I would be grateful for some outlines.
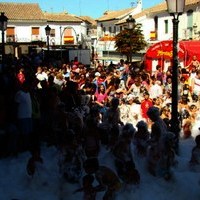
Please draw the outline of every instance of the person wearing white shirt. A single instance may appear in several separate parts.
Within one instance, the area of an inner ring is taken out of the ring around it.
[[[140,95],[141,87],[141,81],[139,77],[135,77],[134,82],[130,87],[127,92],[127,94],[131,94],[135,99],[136,97],[140,99],[138,100],[141,100],[141,93]]]
[[[20,91],[19,89],[15,95],[15,101],[17,105],[17,115],[18,127],[21,134],[23,146],[23,148],[28,148],[30,143],[30,137],[32,133],[33,129],[32,124],[32,102],[29,90],[30,89],[30,85],[28,84],[26,80],[22,85]]]
[[[156,97],[161,97],[163,94],[163,89],[159,80],[158,82],[157,80],[153,78],[152,81],[152,83],[149,89],[149,94],[151,99],[158,98]]]
[[[139,121],[142,119],[141,114],[141,109],[140,104],[136,104],[134,101],[135,99],[132,95],[128,95],[127,99],[128,103],[128,112],[127,123],[131,123],[133,126],[137,126],[136,125],[138,122]]]
[[[37,71],[35,75],[37,79],[39,82],[37,86],[40,90],[42,88],[40,82],[44,80],[48,81],[46,80],[48,80],[48,75],[44,72],[40,66],[37,68]]]

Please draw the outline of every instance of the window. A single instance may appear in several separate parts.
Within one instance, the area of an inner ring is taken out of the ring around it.
[[[6,41],[9,42],[14,42],[15,40],[15,27],[7,27],[6,34]]]
[[[6,34],[8,36],[14,36],[15,34],[15,28],[13,27],[7,27]]]
[[[32,35],[39,35],[39,27],[32,27]]]
[[[109,27],[109,33],[112,33],[112,27]]]
[[[193,10],[189,10],[187,13],[187,20],[188,18],[187,22],[187,26],[188,28],[192,28],[193,26]]]
[[[165,28],[165,34],[169,33],[168,32],[168,20],[164,20]]]
[[[158,16],[155,16],[154,18],[154,22],[155,36],[155,40],[157,40],[157,36],[158,26]]]
[[[114,26],[114,28],[113,33],[116,34],[116,26]]]
[[[155,30],[156,32],[158,29],[158,16],[155,16],[154,18]]]
[[[105,35],[106,29],[106,27],[103,27],[103,32]]]
[[[188,10],[187,15],[187,23],[188,37],[190,40],[192,38],[192,34],[193,22],[193,10]]]
[[[88,28],[87,27],[86,35],[88,36],[90,33],[90,29]]]
[[[69,28],[68,30],[68,28],[64,30],[64,44],[74,44],[74,38],[72,34],[72,30],[74,29]]]
[[[51,29],[50,33],[50,37],[55,37],[55,29]]]

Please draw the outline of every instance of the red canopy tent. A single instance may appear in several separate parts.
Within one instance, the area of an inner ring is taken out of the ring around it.
[[[156,65],[160,65],[163,69],[165,71],[169,65],[172,65],[173,47],[173,41],[171,40],[167,40],[165,41],[161,41],[150,46],[145,55],[144,54],[144,59],[145,69],[148,71],[155,71],[155,69]],[[193,54],[194,56],[195,54],[200,61],[200,41],[179,41],[178,44],[178,56],[179,62],[182,67],[186,66],[191,62]]]

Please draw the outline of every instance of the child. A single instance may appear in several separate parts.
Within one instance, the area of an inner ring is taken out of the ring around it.
[[[80,178],[82,174],[82,167],[81,169],[83,154],[82,150],[79,146],[77,142],[76,136],[73,130],[69,129],[68,129],[66,133],[63,137],[62,145],[60,149],[58,162],[59,168],[59,170],[61,174],[65,179],[67,181],[71,183],[75,183],[79,182]]]
[[[26,167],[28,175],[32,176],[33,177],[36,171],[37,167],[39,164],[43,164],[43,160],[40,155],[40,149],[38,148],[34,148],[36,149],[31,150],[31,154],[32,154],[31,158],[29,159],[27,165],[27,169]]]
[[[84,193],[83,200],[95,200],[96,198],[96,193],[95,189],[92,184],[93,184],[94,180],[94,179],[93,175],[89,174],[88,174],[84,176],[82,180],[83,184],[83,187],[76,190],[75,191],[74,193],[78,192],[82,192]]]
[[[197,144],[193,147],[191,155],[190,164],[194,166],[196,165],[200,165],[200,135],[197,135],[195,139],[195,142]]]
[[[192,127],[192,123],[190,119],[185,119],[182,126],[183,130],[183,135],[185,139],[190,137],[192,133],[191,131]]]
[[[146,122],[142,120],[140,121],[136,124],[137,130],[134,136],[134,142],[136,146],[137,153],[139,153],[141,155],[146,155],[147,143],[147,142],[150,138],[150,132],[148,130],[148,126]]]
[[[194,123],[195,122],[198,111],[197,105],[193,104],[189,106],[189,110],[191,118],[191,122]]]
[[[119,101],[119,99],[114,97],[111,101],[110,103],[110,107],[105,113],[103,117],[103,123],[104,123],[111,127],[110,128],[109,130],[107,129],[108,142],[107,146],[108,150],[109,148],[112,149],[116,143],[118,139],[119,135],[119,124],[123,125],[123,123],[120,118]]]
[[[148,125],[149,127],[151,124],[151,122],[147,114],[148,109],[153,106],[153,103],[151,98],[150,97],[149,93],[147,92],[145,93],[144,94],[144,98],[141,102],[141,107],[142,117],[144,118]]]
[[[140,180],[140,175],[135,166],[131,149],[131,143],[135,132],[135,128],[130,124],[127,124],[123,127],[122,134],[120,137],[118,142],[113,149],[112,154],[113,152],[116,170],[118,175],[124,183],[129,184],[139,184]]]
[[[154,107],[150,107],[147,112],[147,114],[149,117],[153,122],[151,129],[151,137],[149,145],[147,152],[147,164],[148,170],[151,174],[155,176],[159,175],[163,177],[168,181],[171,177],[171,173],[170,168],[174,163],[175,165],[174,156],[174,149],[173,151],[175,140],[175,135],[167,130],[167,126],[163,120],[160,116],[160,113],[158,108]]]
[[[121,183],[119,178],[112,169],[106,166],[100,166],[97,158],[90,158],[84,161],[83,167],[86,173],[88,174],[92,174],[94,173],[96,181],[99,183],[97,184],[99,185],[95,186],[95,191],[99,192],[104,191],[105,191],[103,198],[105,200],[110,200],[114,199],[114,198],[117,193],[121,188]]]
[[[195,172],[199,173],[200,171],[200,135],[197,135],[195,139],[195,141],[196,145],[192,148],[191,154],[191,158],[189,162],[189,168],[194,172]],[[200,181],[199,179],[199,183],[200,185]],[[200,131],[200,128],[199,129]]]
[[[86,119],[85,121],[85,125],[83,133],[83,146],[85,153],[85,155],[88,157],[86,158],[93,157],[97,157],[99,153],[100,149],[100,130],[98,127],[99,113],[100,112],[94,109],[91,109],[90,114]]]

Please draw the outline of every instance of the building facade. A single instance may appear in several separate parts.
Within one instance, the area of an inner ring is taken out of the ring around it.
[[[30,3],[0,3],[0,12],[4,12],[8,19],[8,23],[7,28],[4,35],[5,35],[4,42],[5,40],[5,53],[14,55],[16,57],[26,54],[30,54],[34,51],[37,52],[47,48],[47,38],[45,28],[48,24],[51,29],[49,37],[49,45],[50,49],[63,48],[77,48],[81,45],[86,48],[92,45],[85,39],[89,32],[91,26],[91,22],[83,19],[79,17],[66,13],[50,13],[42,12],[38,4]],[[2,35],[0,35],[0,40],[2,40]]]
[[[98,44],[96,49],[100,59],[108,59],[108,55],[111,61],[112,59],[118,59],[124,57],[120,54],[116,55],[115,48],[115,43],[113,38],[104,36],[110,36],[115,35],[120,32],[123,28],[127,26],[126,21],[130,14],[136,21],[136,23],[141,24],[141,28],[143,32],[145,39],[148,44],[147,48],[153,44],[160,41],[172,39],[173,35],[173,29],[172,16],[170,16],[167,10],[167,6],[165,1],[150,8],[142,9],[142,0],[139,0],[136,7],[129,10],[124,10],[124,15],[120,15],[120,12],[116,12],[117,17],[113,18],[111,12],[106,15],[105,14],[97,20],[97,34]],[[179,18],[179,40],[200,40],[200,27],[199,23],[200,15],[200,0],[186,0],[185,11]],[[142,56],[146,50],[144,50],[141,55]],[[113,28],[110,28],[112,24]],[[112,30],[115,30],[113,34]],[[138,57],[135,58],[138,59]]]

